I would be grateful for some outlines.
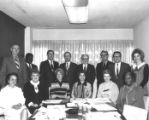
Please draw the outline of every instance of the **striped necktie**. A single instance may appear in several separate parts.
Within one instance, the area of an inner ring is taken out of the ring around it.
[[[18,57],[14,58],[14,61],[17,69],[19,70],[20,68],[20,62]]]

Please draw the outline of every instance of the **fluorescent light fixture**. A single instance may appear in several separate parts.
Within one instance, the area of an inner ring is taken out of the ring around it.
[[[87,23],[88,21],[88,0],[62,0],[64,7],[68,17],[70,23]]]

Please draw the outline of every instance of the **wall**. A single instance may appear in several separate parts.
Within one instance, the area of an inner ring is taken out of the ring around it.
[[[147,18],[137,25],[134,29],[134,43],[135,47],[142,48],[140,49],[144,50],[146,56],[145,57],[146,62],[149,63],[149,17]]]
[[[20,45],[21,49],[21,50],[20,54],[23,55],[24,53],[24,29],[25,27],[5,14],[4,13],[0,11],[0,43],[1,41],[0,46],[0,64],[2,60],[3,55],[4,56],[8,56],[10,53],[10,46],[15,43]]]
[[[15,43],[19,44],[21,48],[21,55],[25,54],[24,53],[24,29],[25,27],[5,14],[1,12],[0,13],[0,42],[1,40],[0,49],[1,49],[0,52],[0,56],[8,56],[10,46]]]
[[[33,40],[133,40],[133,29],[34,29],[32,30],[33,34]]]

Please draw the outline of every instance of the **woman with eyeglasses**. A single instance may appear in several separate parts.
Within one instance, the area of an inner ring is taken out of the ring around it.
[[[99,87],[97,97],[100,98],[107,98],[112,102],[115,104],[117,100],[119,92],[118,85],[117,87],[116,83],[112,82],[111,78],[112,74],[110,70],[108,69],[107,69],[103,71],[103,76],[104,82],[99,85]]]

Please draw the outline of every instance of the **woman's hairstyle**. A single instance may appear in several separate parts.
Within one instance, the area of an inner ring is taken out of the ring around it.
[[[32,74],[36,74],[40,75],[40,72],[37,70],[32,70],[31,75],[32,77]]]
[[[58,72],[60,72],[64,78],[64,73],[63,69],[59,68],[57,68],[55,72],[55,74],[56,76]]]
[[[103,76],[105,74],[109,74],[112,78],[112,74],[111,70],[107,69],[106,68],[103,72]]]
[[[80,75],[82,72],[85,76],[86,77],[85,71],[80,71],[77,73],[78,79]]]
[[[138,53],[140,55],[142,63],[144,60],[145,54],[144,53],[141,49],[137,48],[135,49],[134,49],[131,56],[133,61],[134,59],[134,54]]]
[[[17,80],[18,83],[18,74],[16,73],[10,73],[6,75],[6,80],[5,81],[7,86],[9,80],[10,80],[11,75],[12,76],[16,76]]]
[[[124,80],[126,76],[126,75],[130,75],[131,76],[131,80],[134,82],[136,82],[136,74],[133,72],[126,72],[124,76]]]

